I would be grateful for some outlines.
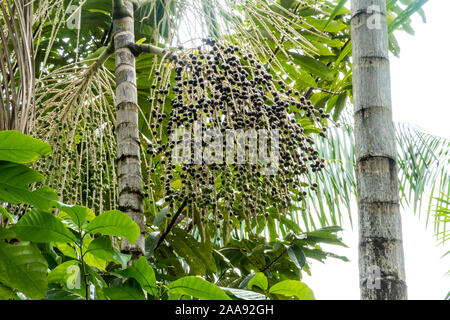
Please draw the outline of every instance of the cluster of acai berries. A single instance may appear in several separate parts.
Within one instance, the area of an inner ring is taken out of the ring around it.
[[[280,213],[289,211],[293,193],[297,195],[295,201],[301,200],[307,193],[304,188],[316,188],[317,184],[311,180],[310,173],[324,169],[324,160],[320,158],[314,147],[314,139],[304,130],[301,123],[316,127],[321,136],[326,136],[325,119],[330,116],[321,109],[316,109],[309,100],[288,86],[280,75],[272,75],[254,54],[247,52],[235,45],[224,45],[212,39],[205,39],[199,48],[180,51],[178,55],[173,54],[165,63],[164,72],[155,71],[149,99],[152,105],[149,122],[151,137],[147,152],[150,158],[149,173],[149,190],[153,189],[156,183],[154,174],[159,165],[162,170],[162,195],[169,206],[168,216],[172,215],[182,203],[188,206],[188,213],[197,223],[211,221],[218,227],[237,222],[245,218],[250,224],[253,216],[266,216],[274,210]],[[252,130],[279,133],[277,152],[277,170],[275,174],[264,174],[264,163],[250,161],[249,148],[247,144],[245,161],[241,163],[230,163],[225,160],[226,132],[240,129],[245,132]],[[170,138],[180,128],[185,128],[184,144],[188,140],[194,151],[209,147],[205,140],[199,144],[195,137],[194,123],[200,123],[204,133],[213,128],[223,134],[223,161],[218,163],[175,163],[172,157],[177,142]]]

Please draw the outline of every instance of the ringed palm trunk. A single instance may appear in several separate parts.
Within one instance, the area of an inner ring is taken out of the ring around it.
[[[145,217],[143,213],[143,200],[139,134],[138,125],[138,109],[136,79],[135,58],[129,47],[134,44],[134,8],[136,1],[123,0],[119,1],[113,0],[113,25],[116,67],[115,71],[116,79],[116,122],[117,144],[119,209],[127,214],[139,225],[141,232],[140,236],[136,243],[132,245],[124,239],[122,243],[122,251],[132,254],[134,258],[145,254]]]
[[[353,82],[356,164],[359,222],[359,263],[361,299],[365,300],[398,299],[407,299],[402,238],[396,158],[395,130],[392,119],[390,78],[386,10],[386,0],[352,0],[351,30],[353,50]]]

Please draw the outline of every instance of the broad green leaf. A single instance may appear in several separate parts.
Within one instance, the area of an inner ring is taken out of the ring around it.
[[[277,232],[274,217],[273,219],[270,215],[267,219],[267,226],[269,231],[270,241],[276,241],[276,240],[278,236]],[[304,126],[303,127],[304,129]]]
[[[136,44],[140,44],[145,42],[146,40],[146,38],[143,38],[139,39],[137,42],[136,40]]]
[[[136,280],[144,290],[151,294],[151,295],[156,296],[157,294],[156,280],[155,273],[153,269],[149,264],[145,257],[141,257],[131,265],[131,266],[124,270],[118,273],[128,278],[132,278]]]
[[[157,248],[156,247],[161,235],[160,232],[159,232],[156,231],[149,234],[145,242],[146,257],[148,258],[152,256],[155,248]]]
[[[97,233],[113,236],[124,237],[132,244],[135,243],[139,236],[140,232],[139,226],[129,217],[124,213],[120,211],[116,210],[112,210],[103,213],[94,219],[86,226],[85,231],[92,234]]]
[[[312,34],[308,31],[302,31],[299,33],[309,41],[313,40],[329,46],[331,47],[340,48],[345,43],[338,39],[331,39],[326,36],[327,35]]]
[[[74,234],[70,232],[68,228],[63,223],[50,213],[35,210],[31,210],[22,217],[17,224],[12,227],[13,230],[21,240],[37,242],[76,242],[77,240]]]
[[[144,293],[137,282],[133,279],[128,279],[122,286],[118,287],[108,287],[103,289],[104,293],[112,300],[146,300]]]
[[[336,102],[338,98],[337,94],[336,96],[335,94],[334,96],[330,98],[327,102],[326,109],[326,113],[328,113],[333,109],[336,104]]]
[[[333,113],[333,119],[334,121],[338,121],[339,118],[341,113],[344,109],[346,104],[347,97],[347,93],[344,93],[339,95],[334,108]]]
[[[45,298],[45,300],[83,300],[86,299],[82,296],[76,293],[63,289],[49,289]]]
[[[335,6],[333,11],[327,21],[325,25],[322,30],[324,32],[327,27],[337,15],[341,9],[345,4],[348,1],[346,0],[340,0],[336,6]]]
[[[315,82],[314,78],[310,76],[308,72],[306,72],[303,70],[298,70],[297,75],[296,81],[300,82],[300,84],[303,84],[313,88],[317,87],[317,83]]]
[[[293,5],[295,1],[296,0],[280,0],[280,5],[285,8],[288,9],[290,9]]]
[[[248,289],[250,289],[251,290],[254,285],[258,287],[264,291],[267,290],[268,286],[268,281],[266,277],[263,272],[257,272],[248,283]]]
[[[33,191],[29,191],[29,185],[36,182],[41,182],[45,179],[43,175],[23,165],[4,161],[0,161],[0,202],[5,202],[17,204],[22,203],[32,205],[41,210],[48,210],[51,206],[51,201],[58,199],[58,197],[55,191],[46,186],[40,188]]]
[[[339,68],[338,67],[340,62],[348,55],[352,52],[352,42],[350,41],[345,44],[346,45],[342,48],[341,52],[338,57],[334,63],[334,65],[333,69]]]
[[[169,207],[167,206],[160,210],[160,211],[155,217],[153,221],[153,226],[159,227],[161,224],[168,211]]]
[[[2,215],[11,221],[12,225],[13,224],[17,223],[18,220],[16,216],[11,214],[2,206],[0,206],[0,215]]]
[[[388,35],[389,43],[389,50],[397,57],[399,57],[400,51],[400,47],[396,37],[394,33],[392,33]]]
[[[248,284],[250,280],[254,277],[255,273],[251,273],[249,274],[243,279],[241,283],[240,283],[238,288],[241,289],[246,289],[248,288]]]
[[[75,259],[77,259],[77,252],[72,246],[67,243],[63,242],[56,242],[55,241],[54,246],[66,256]]]
[[[113,250],[111,240],[107,237],[97,237],[90,243],[86,252],[99,258],[103,259],[107,261],[113,261],[119,264],[123,267],[127,267],[126,266],[131,257],[130,255],[117,252]]]
[[[193,274],[203,275],[209,272],[215,272],[217,271],[215,262],[212,253],[211,242],[208,241],[205,243],[197,241],[192,235],[187,233],[180,228],[176,228],[167,236],[166,240],[169,242],[171,248],[187,262]]]
[[[335,33],[347,28],[347,27],[342,21],[332,20],[319,19],[316,17],[308,17],[304,19],[304,26],[307,27],[307,24],[310,25],[319,31],[323,31]]]
[[[327,80],[333,80],[333,72],[324,64],[316,59],[293,52],[290,51],[289,54],[294,60],[300,66],[305,70],[315,75]]]
[[[297,267],[298,269],[302,269],[305,265],[306,261],[306,259],[305,255],[300,247],[295,244],[291,244],[287,250],[288,255]]]
[[[179,190],[182,186],[181,179],[175,179],[177,180],[173,180],[171,183],[172,188],[175,190]]]
[[[80,269],[79,264],[77,260],[71,260],[63,263],[59,265],[49,273],[48,278],[48,283],[55,283],[63,285],[68,289],[80,289]]]
[[[39,251],[36,246],[26,242],[22,242],[15,245],[10,245],[0,240],[0,282],[11,288],[16,289],[23,293],[26,296],[33,299],[41,299],[45,297],[47,285],[47,270],[48,266],[46,261]]]
[[[324,227],[318,230],[318,231],[322,230],[320,231],[325,231],[331,233],[340,232],[338,231],[343,231],[343,228],[339,226],[326,226],[328,227]]]
[[[309,232],[306,233],[307,237],[307,240],[310,241],[320,243],[325,243],[337,245],[345,247],[347,247],[336,235],[332,233],[334,231],[323,228],[315,231]]]
[[[9,130],[7,131],[0,131],[0,160],[18,163],[30,163],[36,161],[40,157],[49,155],[52,151],[50,145],[40,140],[36,139],[14,130]]]
[[[51,269],[62,263],[63,259],[63,257],[56,252],[54,247],[52,243],[40,243],[36,245],[38,246],[38,248],[41,252],[41,253],[47,261]]]
[[[169,292],[172,294],[178,294],[187,295],[203,300],[230,300],[230,298],[226,295],[224,291],[215,285],[200,278],[195,276],[187,276],[172,282],[168,285]]]
[[[70,216],[70,218],[75,224],[77,227],[82,228],[85,221],[87,220],[89,221],[95,218],[95,215],[93,211],[86,207],[75,205],[69,205],[59,202],[54,201],[54,205],[63,212]],[[59,217],[64,218],[64,214]]]
[[[313,249],[305,248],[303,249],[306,257],[314,259],[324,263],[324,261],[328,256],[327,252],[324,251],[320,249]]]
[[[240,299],[245,300],[268,300],[268,298],[264,295],[263,294],[251,291],[239,289],[225,287],[221,287],[222,290],[230,292],[231,294]]]
[[[87,251],[84,255],[84,262],[88,265],[96,268],[103,271],[106,271],[107,260],[99,257],[99,256],[94,255]],[[83,247],[85,248],[89,248],[90,244],[95,240],[89,235],[87,233],[83,239]],[[80,252],[78,248],[77,250],[78,254]]]
[[[269,293],[273,294],[282,295],[289,297],[294,297],[299,300],[314,300],[315,298],[313,293],[311,289],[305,284],[299,281],[295,280],[286,280],[278,283],[274,285],[270,288]]]
[[[0,283],[0,300],[14,300],[18,299],[17,295],[16,294],[12,289],[7,287]]]
[[[396,30],[399,26],[404,24],[411,16],[413,14],[421,8],[428,0],[416,0],[418,1],[414,1],[396,17],[393,21],[389,23],[388,28],[388,32],[389,34]]]
[[[316,50],[315,51],[318,55],[323,56],[334,56],[335,54],[324,44],[320,42],[316,41],[311,41],[311,42]]]
[[[350,261],[347,257],[334,254],[334,253],[329,252],[325,252],[327,255],[329,257],[341,260],[345,262],[349,262]]]
[[[97,300],[106,300],[106,297],[103,291],[103,289],[107,287],[106,283],[100,274],[91,267],[88,265],[86,265],[86,270],[88,274],[88,281],[90,281],[90,283],[94,284],[96,297]]]

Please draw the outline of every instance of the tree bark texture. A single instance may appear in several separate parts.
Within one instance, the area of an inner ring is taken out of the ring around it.
[[[135,42],[134,31],[134,5],[132,1],[126,0],[122,1],[114,1],[113,24],[115,52],[116,100],[116,120],[119,202],[119,210],[123,211],[137,223],[141,231],[140,237],[134,245],[130,244],[126,239],[122,239],[122,251],[132,254],[134,258],[145,254],[145,217],[143,213],[143,194],[140,153],[140,144],[138,124],[138,109],[136,80],[135,57],[128,47]]]
[[[392,119],[392,115],[386,8],[386,0],[351,0],[351,31],[353,51],[353,88],[357,185],[359,222],[359,263],[361,300],[396,300],[407,299],[400,213],[399,208],[399,193],[396,160],[396,148],[395,131]]]

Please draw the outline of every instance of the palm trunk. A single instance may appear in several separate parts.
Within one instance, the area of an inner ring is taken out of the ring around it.
[[[138,112],[136,78],[135,58],[129,47],[134,41],[134,6],[132,1],[125,0],[119,1],[114,0],[113,23],[116,66],[116,105],[117,111],[116,120],[119,202],[119,209],[131,217],[139,226],[142,232],[136,243],[132,245],[124,239],[122,243],[122,251],[132,254],[135,258],[145,253],[145,217],[143,213],[143,200],[139,134],[138,125]]]
[[[407,299],[402,238],[396,158],[395,130],[392,121],[391,98],[386,9],[386,0],[352,0],[352,11],[351,28],[353,48],[353,82],[355,133],[356,165],[359,221],[359,261],[361,300],[399,299]]]

